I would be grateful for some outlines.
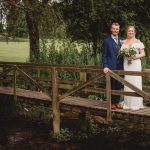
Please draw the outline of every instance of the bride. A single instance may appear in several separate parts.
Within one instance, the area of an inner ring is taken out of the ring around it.
[[[127,71],[141,71],[142,67],[141,66],[141,62],[140,58],[141,58],[145,56],[145,53],[144,48],[145,48],[143,44],[140,40],[136,39],[135,35],[136,35],[135,27],[133,26],[128,26],[127,31],[127,39],[123,40],[123,43],[121,49],[128,48],[135,48],[136,50],[136,55],[133,57],[124,58],[124,70]],[[128,109],[137,110],[141,108],[144,108],[143,103],[143,99],[142,97],[124,96],[124,100],[122,104],[123,104],[123,109]],[[129,82],[137,87],[142,90],[142,77],[140,76],[133,76],[125,75],[125,80],[129,81]],[[132,90],[126,86],[124,86],[124,91],[134,91]],[[132,61],[131,62],[129,65],[128,61]]]

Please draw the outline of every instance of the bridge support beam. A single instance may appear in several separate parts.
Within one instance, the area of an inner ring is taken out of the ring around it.
[[[60,110],[58,96],[58,75],[57,71],[55,67],[53,67],[52,70],[52,88],[53,86],[52,91],[52,103],[53,119],[53,131],[55,135],[59,135],[60,133]]]

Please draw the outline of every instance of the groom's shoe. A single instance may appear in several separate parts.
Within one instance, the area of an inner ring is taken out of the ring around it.
[[[114,104],[112,104],[111,107],[111,109],[116,109],[116,105]]]
[[[116,108],[121,109],[123,109],[123,107],[119,104],[117,103],[115,104]]]

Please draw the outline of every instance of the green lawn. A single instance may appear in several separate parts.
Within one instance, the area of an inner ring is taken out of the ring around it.
[[[5,42],[0,42],[0,61],[18,62],[26,62],[28,60],[29,56],[29,42],[7,42],[9,43]]]

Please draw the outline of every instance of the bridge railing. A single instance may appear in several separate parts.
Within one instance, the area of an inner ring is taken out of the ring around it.
[[[98,67],[92,66],[86,66],[78,65],[80,66],[74,65],[51,65],[27,63],[16,63],[0,62],[1,74],[0,74],[2,81],[1,79],[1,84],[6,85],[10,85],[12,82],[12,76],[13,76],[12,72],[12,68],[14,65],[18,67],[26,73],[32,77],[32,79],[41,85],[49,90],[52,86],[52,68],[55,67],[58,72],[58,84],[59,84],[58,88],[60,89],[64,89],[69,90],[77,86],[86,81],[91,77],[97,75],[95,74],[100,74],[102,77],[100,81],[96,83],[96,81],[94,82],[92,86],[81,88],[82,92],[91,93],[98,93],[96,94],[102,93],[106,93],[105,84],[105,79],[103,76],[105,76],[102,69]],[[135,76],[133,75],[138,75],[143,77],[143,81],[145,81],[149,82],[150,78],[149,74],[150,70],[149,69],[145,69],[141,72],[135,71],[112,71],[115,73],[119,75],[130,75]],[[59,75],[64,71],[77,73],[77,75],[76,79],[74,79],[68,80],[69,77],[63,78]],[[117,95],[119,95],[138,96],[139,95],[134,92],[128,92],[115,90],[111,90],[112,94]],[[25,80],[26,81],[26,78],[22,77],[22,75],[18,74],[16,79],[21,81]],[[148,86],[144,86],[143,84],[143,90],[146,91],[150,91],[150,87]],[[30,86],[25,87],[29,89],[30,89]],[[25,82],[25,84],[29,84],[30,83]],[[44,75],[42,74],[48,74],[46,75],[42,76]],[[45,73],[41,72],[45,71]],[[36,88],[39,89],[41,88]],[[60,99],[62,98],[61,96]]]
[[[60,116],[59,101],[70,95],[79,95],[83,93],[84,97],[89,95],[92,93],[97,94],[101,93],[104,94],[105,100],[107,103],[107,120],[111,122],[111,94],[116,95],[140,96],[146,98],[144,99],[150,100],[150,94],[147,92],[150,92],[150,86],[143,86],[143,91],[142,91],[130,83],[121,78],[122,75],[142,76],[144,80],[150,81],[150,70],[143,70],[142,72],[134,71],[110,71],[106,74],[103,73],[103,69],[95,66],[73,65],[54,65],[44,64],[22,63],[0,62],[0,66],[1,72],[0,76],[1,80],[3,86],[13,86],[14,92],[14,98],[17,99],[16,89],[20,84],[23,80],[27,84],[27,88],[29,88],[29,84],[35,85],[35,90],[42,91],[47,94],[52,101],[53,117],[53,123],[54,133],[59,134],[60,132]],[[121,90],[111,90],[111,77],[117,80],[135,91],[136,92],[129,92]]]

